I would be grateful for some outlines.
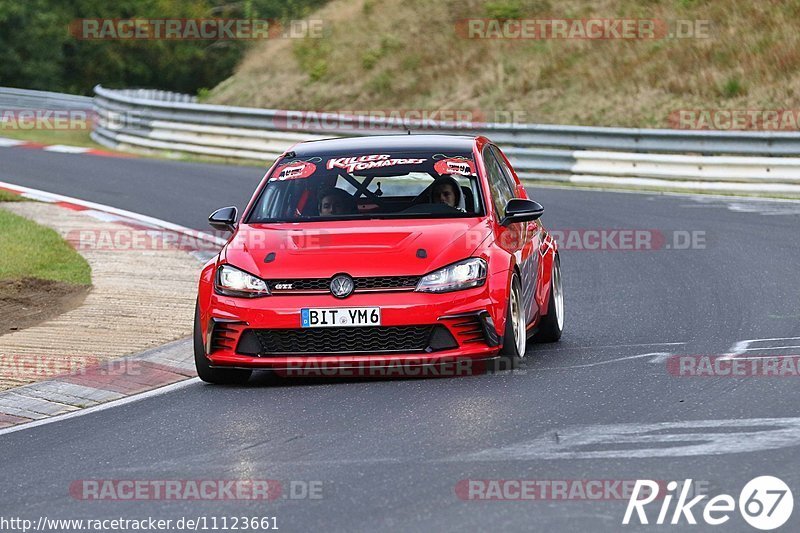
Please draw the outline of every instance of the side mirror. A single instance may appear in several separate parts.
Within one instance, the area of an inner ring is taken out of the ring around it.
[[[543,206],[536,202],[528,199],[515,199],[508,200],[505,210],[505,215],[500,222],[501,225],[505,226],[514,223],[533,221],[541,217],[544,211]]]
[[[233,232],[234,231],[238,212],[237,208],[233,206],[228,206],[214,211],[208,218],[209,223],[214,229]]]

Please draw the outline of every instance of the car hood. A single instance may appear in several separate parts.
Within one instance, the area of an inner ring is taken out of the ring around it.
[[[421,275],[456,261],[469,257],[492,231],[487,219],[471,218],[452,219],[335,221],[320,223],[284,223],[241,225],[222,253],[222,258],[231,264],[266,279],[327,277],[343,272],[355,277],[368,276]]]

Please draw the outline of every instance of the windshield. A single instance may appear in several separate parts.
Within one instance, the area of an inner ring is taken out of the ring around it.
[[[281,160],[271,173],[268,180],[248,218],[247,223],[365,218],[392,218],[471,217],[483,215],[480,189],[472,153],[444,153],[432,151],[424,152],[341,153]]]

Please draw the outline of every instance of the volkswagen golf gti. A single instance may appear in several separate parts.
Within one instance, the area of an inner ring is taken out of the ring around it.
[[[528,341],[557,342],[564,327],[564,304],[557,244],[540,222],[544,207],[530,198],[504,153],[486,137],[435,135],[390,135],[301,142],[280,156],[266,174],[240,218],[235,207],[220,208],[208,218],[212,227],[233,233],[218,255],[204,266],[200,278],[194,330],[195,363],[201,380],[213,383],[243,383],[255,369],[285,371],[331,368],[338,375],[359,375],[383,368],[423,369],[458,361],[458,368],[515,368],[525,355]]]

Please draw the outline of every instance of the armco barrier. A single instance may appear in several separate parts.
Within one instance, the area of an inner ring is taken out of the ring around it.
[[[25,109],[60,110],[90,110],[92,106],[92,97],[34,90],[0,87],[0,110],[9,110],[13,111]]]
[[[771,194],[800,195],[800,132],[734,132],[617,128],[529,124],[426,122],[403,121],[376,117],[351,117],[336,113],[319,114],[318,123],[327,124],[323,129],[299,128],[303,121],[291,121],[304,112],[201,104],[192,96],[153,90],[113,90],[97,85],[93,101],[96,119],[92,136],[96,142],[115,149],[166,152],[265,161],[271,161],[296,142],[337,136],[368,135],[388,132],[483,133],[502,146],[524,179],[639,188],[667,188],[698,191],[737,192],[767,192]],[[0,88],[0,104],[5,90]]]
[[[669,188],[726,192],[765,192],[790,195],[800,194],[800,132],[732,132],[643,129],[500,123],[463,124],[428,121],[424,124],[381,118],[349,117],[338,113],[319,114],[317,123],[327,124],[323,131],[312,129],[300,130],[291,117],[302,112],[212,105],[155,96],[145,97],[136,91],[115,91],[96,86],[94,99],[98,120],[93,136],[97,142],[114,148],[143,149],[270,161],[295,142],[341,135],[366,135],[384,132],[416,131],[450,133],[484,133],[504,148],[522,177],[527,179],[640,188]]]

